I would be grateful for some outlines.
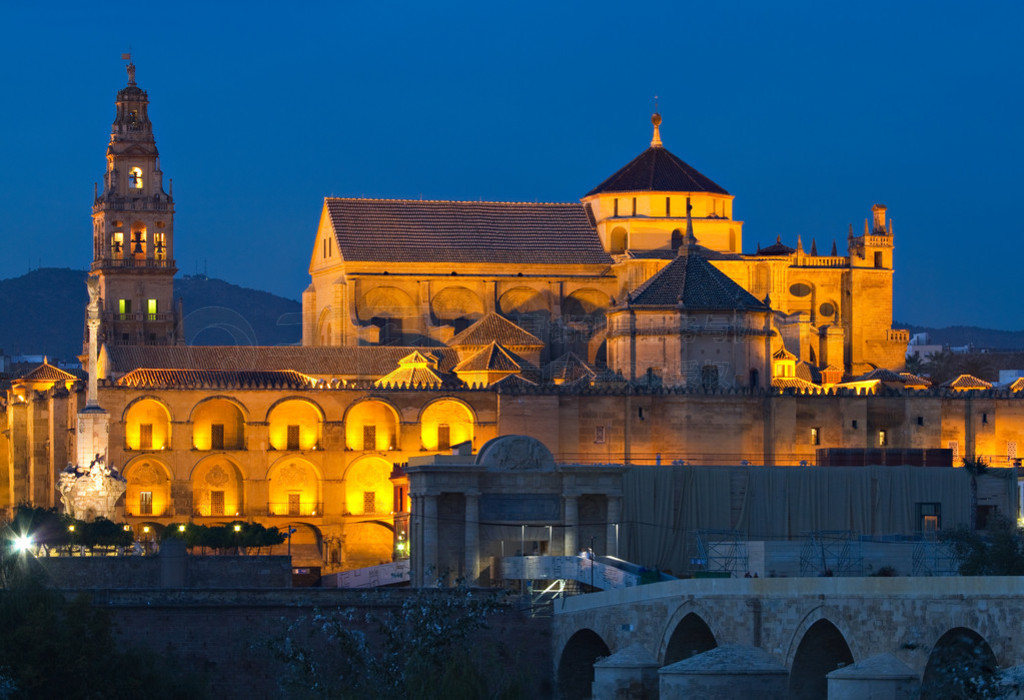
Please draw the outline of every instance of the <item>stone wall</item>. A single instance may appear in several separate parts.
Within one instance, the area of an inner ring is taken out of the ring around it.
[[[183,574],[185,587],[195,589],[286,588],[291,586],[291,569],[288,556],[190,556],[174,559],[158,556],[122,556],[118,557],[52,557],[41,559],[51,585],[57,588],[69,590],[119,588],[130,589],[155,589],[180,580]]]
[[[266,644],[284,634],[289,624],[312,615],[315,610],[354,609],[353,625],[362,626],[373,641],[374,624],[365,623],[365,613],[385,614],[390,610],[398,610],[406,596],[424,593],[408,590],[383,593],[332,589],[301,589],[297,590],[220,590],[104,590],[92,592],[94,604],[109,609],[116,627],[118,640],[126,646],[150,651],[155,655],[174,655],[188,668],[203,676],[212,696],[227,699],[281,698],[278,682],[283,669]],[[551,697],[553,692],[550,652],[550,618],[531,618],[510,607],[489,619],[489,627],[479,632],[478,648],[500,654],[509,672],[524,671],[525,697]],[[427,595],[465,595],[456,591],[425,591]]]

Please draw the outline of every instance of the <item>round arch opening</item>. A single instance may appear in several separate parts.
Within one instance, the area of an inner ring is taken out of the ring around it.
[[[375,399],[369,399],[353,405],[345,415],[346,448],[350,450],[385,451],[398,449],[399,419],[397,412],[389,403]]]
[[[127,409],[124,417],[125,439],[125,447],[129,450],[163,450],[170,448],[170,428],[171,418],[169,410],[165,404],[155,398],[142,398],[132,403]]]
[[[684,616],[677,625],[670,638],[666,648],[663,665],[669,665],[715,648],[719,646],[710,628],[702,618],[695,613],[691,612]]]
[[[937,700],[953,697],[983,697],[979,692],[981,684],[988,688],[994,682],[998,667],[997,660],[990,646],[980,634],[968,628],[959,627],[947,631],[937,641],[929,655],[922,681],[919,700]]]
[[[560,697],[566,700],[583,700],[591,697],[591,690],[594,678],[594,662],[611,654],[609,647],[597,633],[589,629],[581,629],[571,636],[563,649],[558,662],[558,672],[557,677]]]
[[[171,489],[171,475],[167,466],[159,460],[144,457],[130,462],[123,472],[127,485],[124,499],[125,515],[159,517],[170,515],[172,510]]]
[[[285,399],[272,407],[268,415],[268,439],[271,450],[283,451],[316,450],[320,444],[323,411],[317,406],[306,399]]]
[[[272,516],[315,517],[322,515],[322,480],[318,469],[309,461],[303,459],[290,457],[281,460],[272,466],[268,474],[268,514]]]
[[[193,410],[191,418],[193,448],[200,451],[219,450],[244,450],[245,417],[238,404],[228,398],[212,398],[197,405]]]
[[[843,666],[853,663],[854,659],[845,638],[835,625],[826,619],[820,619],[809,627],[801,640],[794,657],[790,675],[789,696],[792,700],[816,700],[827,697],[828,686],[826,678],[827,674]]]
[[[421,442],[423,449],[427,451],[445,451],[457,444],[474,441],[474,416],[470,408],[462,402],[455,399],[439,399],[427,405],[420,416]]]

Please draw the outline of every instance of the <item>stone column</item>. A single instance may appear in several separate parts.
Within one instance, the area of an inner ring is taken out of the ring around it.
[[[423,585],[428,587],[438,574],[438,495],[433,495],[422,495],[423,514],[421,518],[422,528],[423,555],[421,568]]]
[[[467,586],[475,584],[478,578],[479,564],[479,492],[466,492],[465,497],[465,566],[464,575]]]
[[[566,495],[564,498],[564,550],[563,554],[566,556],[572,556],[578,553],[577,542],[578,514],[578,503],[577,496],[573,495]]]
[[[618,496],[607,496],[607,521],[606,544],[606,555],[615,557],[619,557],[618,544],[620,533],[621,505],[621,498]]]
[[[423,573],[424,565],[424,551],[422,545],[422,517],[423,513],[422,498],[416,495],[410,495],[410,524],[409,541],[410,551],[411,585],[416,586],[422,586],[424,579]]]

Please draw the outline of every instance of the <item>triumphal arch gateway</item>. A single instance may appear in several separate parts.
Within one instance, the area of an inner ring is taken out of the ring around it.
[[[951,449],[1008,463],[1024,433],[1024,405],[1012,391],[941,389],[902,371],[908,333],[892,328],[893,228],[885,207],[876,204],[863,227],[794,244],[743,245],[743,222],[734,217],[734,195],[664,147],[659,114],[653,115],[651,142],[638,156],[571,203],[485,202],[326,198],[317,224],[311,219],[310,285],[302,292],[302,344],[289,347],[184,345],[181,307],[174,299],[174,194],[161,169],[147,97],[130,64],[128,84],[118,92],[103,179],[94,196],[91,275],[98,290],[98,404],[110,415],[107,464],[116,465],[128,483],[120,508],[140,536],[174,523],[246,520],[295,529],[290,548],[297,561],[335,571],[408,556],[410,494],[403,464],[462,446],[473,452],[497,436],[519,434],[540,440],[560,464],[686,464],[814,465],[821,449]],[[86,403],[81,378],[46,364],[13,382],[5,409],[3,496],[6,503],[57,504],[56,479],[76,452],[75,417]],[[587,517],[608,520],[610,506],[597,505]]]

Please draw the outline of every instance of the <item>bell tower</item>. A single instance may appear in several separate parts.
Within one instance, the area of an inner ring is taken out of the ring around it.
[[[176,270],[173,254],[173,186],[170,193],[164,191],[158,153],[148,112],[148,94],[135,83],[135,65],[126,54],[129,84],[117,93],[115,117],[107,150],[102,192],[96,191],[92,210],[94,251],[90,274],[97,278],[101,300],[99,342],[111,345],[170,345],[184,342],[180,310],[174,307],[173,280]]]

